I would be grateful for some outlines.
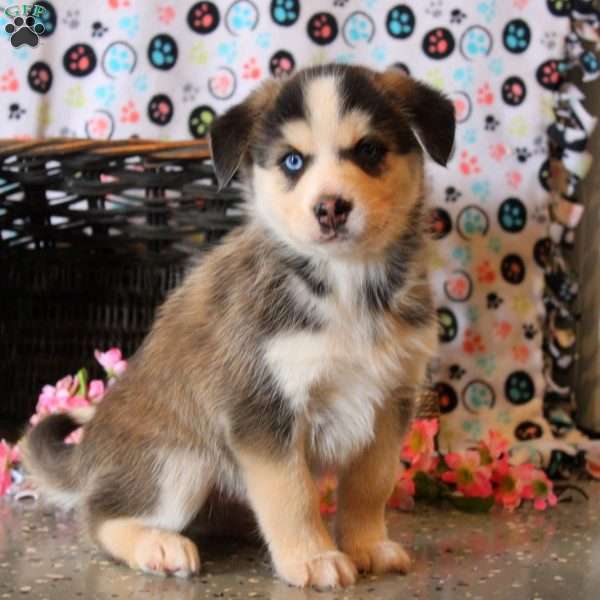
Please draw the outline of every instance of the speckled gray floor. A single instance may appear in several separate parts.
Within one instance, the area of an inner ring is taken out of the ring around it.
[[[586,502],[578,498],[543,514],[524,508],[514,514],[470,515],[424,507],[413,514],[390,514],[389,520],[392,537],[404,543],[415,559],[413,571],[407,576],[363,577],[356,586],[342,591],[322,593],[293,589],[273,579],[263,548],[224,541],[199,541],[203,564],[203,575],[191,580],[163,579],[136,573],[112,562],[80,540],[71,515],[58,513],[40,506],[27,506],[0,499],[0,598],[65,599],[73,598],[124,599],[143,597],[163,599],[254,598],[281,600],[358,600],[429,598],[440,599],[526,599],[597,600],[600,596],[600,485],[589,485],[590,500]]]

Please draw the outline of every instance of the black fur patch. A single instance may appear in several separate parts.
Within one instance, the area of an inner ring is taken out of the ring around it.
[[[289,269],[303,281],[304,281],[313,294],[319,297],[323,297],[330,293],[330,289],[326,282],[317,277],[311,264],[309,259],[303,257],[298,255],[295,256],[285,255],[282,258],[283,265]]]
[[[394,293],[403,287],[407,276],[413,266],[412,262],[415,254],[423,244],[422,219],[423,204],[419,201],[409,212],[406,230],[394,244],[389,248],[385,269],[385,277],[374,280],[369,279],[364,283],[363,296],[368,308],[375,312],[389,310],[391,301]]]

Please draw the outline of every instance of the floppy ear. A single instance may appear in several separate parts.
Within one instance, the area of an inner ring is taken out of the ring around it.
[[[231,108],[213,122],[209,134],[209,146],[219,189],[221,189],[227,185],[248,156],[253,136],[259,121],[269,105],[274,99],[277,92],[278,85],[274,80],[269,80],[264,83],[243,102]]]
[[[408,76],[397,70],[390,70],[380,75],[385,89],[396,96],[402,109],[421,144],[432,159],[439,164],[445,166],[450,158],[454,144],[455,126],[455,112],[453,103],[444,95],[433,88]]]

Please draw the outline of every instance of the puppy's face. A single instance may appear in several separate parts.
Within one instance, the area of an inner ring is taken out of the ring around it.
[[[254,216],[267,225],[277,237],[304,253],[366,256],[380,252],[404,231],[409,212],[421,194],[422,176],[422,145],[436,161],[445,164],[452,147],[454,132],[454,115],[451,103],[435,91],[397,72],[376,73],[365,68],[329,65],[301,71],[285,82],[267,82],[244,103],[232,109],[217,121],[211,133],[211,144],[216,172],[221,184],[226,183],[240,165],[251,192],[251,208]]]

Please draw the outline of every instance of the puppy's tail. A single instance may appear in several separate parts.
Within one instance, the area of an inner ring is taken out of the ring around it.
[[[92,418],[95,409],[91,406],[90,409],[78,409],[69,413],[62,413],[50,415],[44,419],[26,435],[20,446],[23,457],[23,462],[26,469],[32,476],[36,484],[51,501],[66,508],[71,508],[78,502],[78,485],[76,469],[76,461],[77,445],[64,443],[65,438],[83,424]]]

